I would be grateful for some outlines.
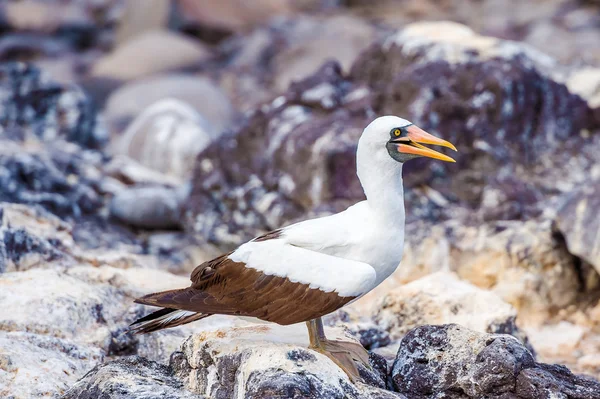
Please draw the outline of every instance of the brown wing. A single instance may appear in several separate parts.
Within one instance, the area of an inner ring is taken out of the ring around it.
[[[306,284],[292,282],[286,278],[267,275],[259,271],[247,267],[244,263],[234,262],[228,258],[228,253],[198,266],[191,275],[192,285],[186,289],[169,291],[148,295],[135,301],[146,304],[203,313],[250,316],[284,325],[310,320],[334,311],[354,299],[356,297],[343,297],[334,292],[326,292],[311,288]]]

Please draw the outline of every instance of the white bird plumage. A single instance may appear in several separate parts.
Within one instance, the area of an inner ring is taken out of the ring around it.
[[[359,375],[354,360],[359,359],[368,367],[368,356],[360,344],[328,340],[325,336],[321,317],[359,298],[374,288],[394,272],[400,263],[403,252],[405,215],[403,195],[402,166],[405,161],[422,156],[453,162],[452,158],[423,146],[428,143],[456,149],[451,143],[433,136],[404,119],[393,116],[385,116],[376,119],[365,128],[359,140],[357,150],[357,174],[367,199],[335,215],[305,221],[274,231],[243,244],[234,251],[199,265],[191,275],[191,287],[150,294],[136,300],[136,302],[163,308],[133,323],[134,329],[141,334],[187,323],[216,314],[248,316],[283,324],[291,324],[306,321],[309,333],[310,347],[328,356],[355,380]]]
[[[390,129],[411,125],[409,121],[393,116],[385,116],[377,119],[366,127],[359,141],[357,151],[357,173],[367,198],[338,214],[305,221],[283,228],[280,238],[259,242],[251,241],[241,246],[228,257],[235,261],[243,261],[247,266],[271,275],[289,278],[326,292],[334,291],[343,296],[362,296],[374,288],[389,276],[399,266],[403,251],[405,214],[403,197],[402,164],[393,160],[389,155],[384,144],[388,141]]]

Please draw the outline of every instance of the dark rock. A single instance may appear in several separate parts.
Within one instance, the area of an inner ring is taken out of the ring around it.
[[[538,364],[536,368],[527,369],[521,372],[516,382],[515,392],[519,398],[529,399],[562,397],[566,397],[576,399],[596,399],[600,398],[600,384],[590,378],[577,376],[570,372],[566,367],[559,365]]]
[[[358,330],[357,334],[358,334],[361,344],[367,349],[373,349],[389,345],[391,341],[390,337],[388,332],[381,328],[371,327],[373,328],[362,329]]]
[[[107,138],[105,130],[98,124],[95,110],[91,102],[80,89],[74,86],[66,87],[56,84],[48,79],[35,67],[29,64],[19,63],[7,63],[0,66],[0,92],[1,104],[0,121],[1,133],[17,130],[22,137],[28,134],[32,134],[43,140],[53,140],[59,137],[72,141],[89,148],[99,148],[105,143]]]
[[[134,399],[183,399],[202,398],[202,396],[193,394],[183,389],[183,382],[171,375],[170,368],[140,357],[134,356],[120,359],[97,366],[89,372],[70,389],[65,394],[62,398],[67,399],[129,398]]]
[[[134,335],[128,327],[121,327],[111,333],[111,340],[106,353],[110,356],[122,356],[133,355],[137,353],[138,346],[139,342],[138,338]]]
[[[50,241],[34,235],[24,229],[9,229],[0,230],[3,234],[3,238],[0,252],[4,252],[4,262],[9,260],[13,262],[16,270],[20,270],[19,264],[22,258],[32,253],[39,254],[44,261],[52,261],[65,255],[59,249],[61,245],[60,241],[54,240]],[[2,254],[0,254],[0,264],[2,264]],[[0,265],[0,271],[2,269]]]
[[[600,272],[600,232],[600,216],[598,212],[600,208],[600,181],[586,182],[586,184],[572,191],[566,195],[563,203],[559,209],[557,215],[557,221],[556,225],[558,229],[565,238],[569,252],[582,259],[593,266],[599,274]]]
[[[152,187],[135,187],[124,190],[118,193],[112,200],[110,207],[110,211],[112,216],[129,225],[137,227],[167,229],[179,227],[180,213],[180,205],[185,194],[186,189],[179,190],[165,187],[156,186]]]
[[[392,114],[405,116],[423,128],[452,142],[459,150],[456,164],[432,163],[423,159],[407,164],[405,184],[410,185],[429,183],[441,189],[443,179],[453,174],[455,181],[461,172],[479,169],[478,182],[463,182],[464,188],[454,187],[454,192],[463,196],[485,185],[488,176],[495,176],[502,165],[532,165],[543,156],[556,152],[565,152],[565,145],[580,145],[579,132],[583,129],[598,129],[600,121],[594,119],[592,112],[586,101],[574,94],[547,73],[551,63],[547,57],[530,49],[464,32],[468,27],[451,25],[447,36],[465,36],[463,41],[444,41],[442,32],[449,27],[432,25],[428,28],[418,25],[389,37],[365,51],[353,66],[351,76],[353,80],[367,83],[375,93],[374,108],[378,114]]]
[[[292,86],[285,97],[281,97],[253,113],[247,120],[237,126],[235,131],[215,142],[199,155],[192,180],[192,192],[186,204],[186,224],[214,242],[232,245],[257,235],[262,231],[276,228],[311,211],[318,212],[341,208],[363,195],[355,174],[355,154],[357,139],[371,117],[369,92],[366,88],[354,85],[343,78],[338,64],[328,63],[313,76]]]
[[[541,398],[548,397],[600,398],[600,383],[575,376],[565,367],[536,363],[531,353],[516,339],[507,335],[477,333],[459,326],[451,324],[436,326],[427,325],[416,328],[407,334],[401,343],[391,375],[396,390],[413,398],[453,397],[458,398]]]
[[[42,152],[17,151],[0,151],[0,201],[39,205],[57,215],[79,217],[86,214],[94,213],[102,204],[102,200],[96,192],[95,187],[98,183],[98,178],[87,176],[86,170],[91,167],[93,160],[88,158],[83,154],[71,148],[48,144]]]

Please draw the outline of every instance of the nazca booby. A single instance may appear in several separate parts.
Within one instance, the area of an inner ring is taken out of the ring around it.
[[[191,287],[150,294],[136,300],[137,303],[163,308],[134,322],[131,327],[138,333],[146,333],[187,323],[217,314],[248,316],[284,325],[306,322],[309,332],[310,347],[328,356],[354,380],[359,376],[353,358],[368,365],[368,355],[362,346],[353,343],[329,340],[325,337],[321,317],[336,310],[369,292],[390,275],[399,266],[403,251],[405,214],[403,196],[402,163],[417,157],[428,157],[454,163],[452,158],[428,148],[422,144],[437,145],[457,150],[451,143],[433,136],[406,120],[395,116],[384,116],[376,119],[365,128],[359,140],[357,150],[357,173],[367,199],[356,204],[337,214],[301,222],[265,234],[243,244],[233,251],[201,264],[191,273]]]

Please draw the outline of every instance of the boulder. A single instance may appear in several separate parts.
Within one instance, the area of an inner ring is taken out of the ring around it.
[[[38,68],[30,64],[20,63],[6,63],[0,66],[0,135],[21,139],[35,137],[44,141],[52,141],[59,137],[79,144],[86,147],[99,148],[107,141],[107,135],[105,129],[98,123],[94,106],[81,89],[73,85],[63,86],[56,83],[40,72]]]
[[[305,79],[315,73],[326,62],[334,61],[340,64],[344,72],[349,71],[353,63],[361,52],[379,36],[382,30],[360,18],[344,15],[334,16],[298,16],[274,19],[267,25],[255,29],[247,35],[231,37],[221,47],[228,61],[219,71],[221,86],[225,88],[238,108],[244,111],[253,109],[277,95],[285,92],[291,83]]]
[[[132,187],[119,191],[112,199],[110,206],[110,214],[122,222],[135,227],[150,229],[177,229],[180,225],[180,205],[188,192],[184,185],[178,189],[160,186],[148,186],[144,187]]]
[[[131,356],[112,361],[96,367],[67,391],[62,398],[67,399],[83,399],[110,398],[115,397],[137,399],[160,399],[164,398],[173,399],[200,399],[205,398],[182,389],[183,384],[178,378],[174,377],[167,366],[136,356]]]
[[[452,142],[459,150],[458,163],[449,165],[418,160],[407,164],[407,185],[429,183],[438,190],[442,190],[444,179],[452,174],[454,180],[452,192],[461,199],[472,203],[481,201],[482,189],[492,176],[502,176],[502,166],[514,171],[520,165],[532,167],[541,157],[564,152],[564,144],[579,146],[579,132],[584,129],[598,129],[599,123],[587,102],[569,90],[553,72],[560,69],[552,58],[526,45],[478,35],[466,26],[454,23],[423,22],[412,24],[372,46],[362,54],[353,66],[351,76],[353,80],[367,83],[376,92],[375,111],[379,114],[403,115],[423,128]]]
[[[484,223],[477,226],[468,226],[458,218],[432,226],[429,222],[408,224],[404,257],[399,267],[386,281],[351,306],[369,313],[390,290],[402,290],[401,285],[426,279],[429,274],[451,271],[461,279],[483,290],[488,290],[516,309],[520,322],[529,325],[540,325],[557,311],[579,303],[586,296],[594,293],[599,285],[597,274],[593,269],[582,264],[568,251],[563,239],[555,233],[550,220],[521,222],[517,221],[500,221]]]
[[[557,213],[556,226],[565,239],[569,252],[580,258],[594,267],[596,271],[600,274],[600,215],[597,213],[600,208],[600,181],[593,181],[585,184],[566,195],[563,203]]]
[[[585,399],[597,398],[600,393],[600,383],[590,379],[574,375],[564,366],[536,363],[532,355],[518,340],[511,336],[498,334],[487,334],[473,331],[454,324],[435,326],[424,326],[414,329],[403,338],[391,374],[395,389],[411,398],[435,398],[442,397],[465,398],[536,398],[569,397]]]
[[[376,303],[374,309],[375,313],[374,318],[375,322],[388,332],[392,340],[399,339],[409,331],[421,325],[432,324],[444,324],[455,323],[478,332],[521,334],[515,324],[516,312],[514,308],[500,299],[497,295],[489,291],[485,291],[458,279],[455,274],[446,272],[438,272],[391,290],[385,297]]]
[[[223,30],[231,32],[246,29],[265,21],[277,15],[284,15],[290,13],[294,8],[294,2],[287,0],[258,0],[250,4],[241,0],[207,0],[202,2],[198,2],[191,0],[179,0],[178,4],[181,9],[181,16],[186,21],[206,28]]]
[[[366,383],[352,384],[345,373],[328,358],[321,354],[307,349],[308,339],[306,328],[303,324],[283,327],[272,324],[263,324],[253,326],[216,330],[189,337],[182,345],[181,351],[173,354],[170,361],[175,373],[185,382],[185,387],[193,392],[216,398],[232,398],[236,392],[247,398],[282,397],[294,396],[315,398],[396,398],[397,396],[384,390],[385,382],[375,370],[368,370],[360,366],[361,374]],[[330,338],[352,340],[339,329],[326,328],[326,335]]]
[[[117,128],[127,123],[140,114],[149,107],[161,100],[169,98],[179,100],[189,105],[194,109],[218,132],[230,127],[234,115],[234,111],[230,101],[221,89],[210,80],[204,77],[181,74],[170,74],[166,75],[145,78],[126,84],[111,94],[104,110],[106,119]]]
[[[93,67],[91,71],[91,76],[123,80],[127,80],[149,76],[155,74],[176,70],[191,66],[195,66],[210,57],[210,51],[200,42],[173,32],[157,30],[142,33],[133,37],[121,44],[109,54],[99,60]]]
[[[62,394],[90,369],[104,360],[104,352],[95,346],[59,338],[22,331],[10,331],[0,327],[0,381],[0,397],[7,398],[23,399],[35,397],[56,397]]]
[[[19,203],[42,207],[58,216],[80,218],[86,215],[95,214],[103,204],[102,198],[96,190],[101,178],[98,170],[102,163],[102,159],[99,153],[87,152],[81,152],[78,146],[63,142],[49,143],[41,147],[24,148],[13,142],[0,139],[0,201]]]
[[[179,179],[182,183],[188,180],[191,174],[194,161],[199,152],[203,150],[221,134],[207,120],[188,104],[176,99],[164,99],[150,106],[134,119],[120,137],[113,143],[114,152],[126,155],[152,170],[166,174]]]

